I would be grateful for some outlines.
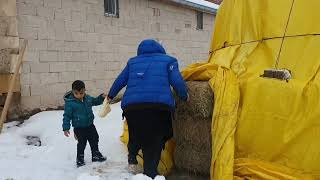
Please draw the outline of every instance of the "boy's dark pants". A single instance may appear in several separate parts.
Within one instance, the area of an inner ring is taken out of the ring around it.
[[[141,110],[131,110],[124,112],[127,119],[129,131],[129,142],[128,146],[129,154],[135,154],[140,147],[143,153],[144,167],[144,174],[148,175],[149,177],[154,178],[158,173],[157,169],[161,156],[161,152],[171,127],[171,112],[169,111],[154,109],[145,109]]]
[[[99,153],[98,143],[99,141],[99,136],[96,129],[94,125],[93,124],[88,127],[82,128],[74,128],[74,132],[78,140],[77,149],[77,158],[84,157],[84,152],[87,142],[88,140],[91,148],[92,156],[92,157]]]

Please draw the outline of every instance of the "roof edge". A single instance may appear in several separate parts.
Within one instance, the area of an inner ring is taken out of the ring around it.
[[[209,2],[205,3],[208,4],[210,4],[210,6],[195,2],[194,0],[169,0],[178,4],[179,4],[187,6],[193,9],[201,11],[207,13],[212,14],[216,14],[219,7],[219,5]]]

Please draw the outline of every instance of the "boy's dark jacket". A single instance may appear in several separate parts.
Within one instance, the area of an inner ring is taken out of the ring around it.
[[[70,122],[74,128],[80,128],[89,127],[92,123],[93,125],[94,115],[92,110],[92,106],[102,105],[104,98],[101,93],[101,95],[95,98],[92,97],[86,94],[82,101],[80,100],[75,98],[72,92],[70,91],[65,94],[64,98],[65,104],[64,108],[63,121],[63,131],[69,130],[70,128]]]

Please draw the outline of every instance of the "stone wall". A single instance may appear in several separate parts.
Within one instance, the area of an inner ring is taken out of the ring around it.
[[[120,18],[104,16],[104,0],[17,0],[18,26],[19,36],[29,40],[29,44],[24,61],[21,77],[21,105],[24,110],[30,110],[38,108],[53,108],[63,104],[63,96],[65,92],[71,89],[71,83],[77,79],[84,80],[89,94],[95,95],[109,89],[111,84],[124,66],[129,58],[136,55],[136,50],[140,41],[147,38],[154,38],[162,41],[169,54],[178,58],[181,67],[196,61],[207,60],[214,20],[214,15],[204,13],[204,30],[196,30],[196,11],[161,1],[141,0],[120,0]]]

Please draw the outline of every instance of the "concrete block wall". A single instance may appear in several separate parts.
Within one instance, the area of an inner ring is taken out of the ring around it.
[[[196,30],[196,11],[188,8],[167,3],[163,1],[139,0],[120,0],[120,18],[108,17],[104,16],[104,0],[17,0],[18,26],[19,36],[29,40],[29,44],[24,61],[21,78],[22,90],[21,104],[23,109],[28,111],[37,108],[54,108],[63,104],[63,96],[65,92],[71,89],[71,83],[78,78],[85,81],[88,93],[94,95],[108,91],[113,81],[125,65],[129,58],[136,55],[136,50],[140,41],[147,38],[154,38],[160,40],[170,54],[178,58],[181,67],[196,61],[207,60],[214,20],[214,15],[204,14],[204,30]]]

